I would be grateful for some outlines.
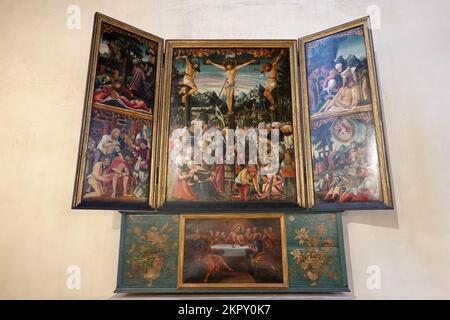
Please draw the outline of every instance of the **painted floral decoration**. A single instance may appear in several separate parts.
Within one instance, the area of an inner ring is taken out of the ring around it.
[[[335,265],[335,257],[329,254],[328,247],[332,247],[335,246],[335,240],[329,237],[322,239],[322,235],[326,234],[327,229],[325,225],[317,225],[314,233],[311,233],[310,229],[303,227],[295,230],[295,240],[303,247],[293,249],[290,253],[296,263],[301,269],[303,273],[303,276],[311,281],[311,286],[317,286],[319,279],[325,274],[332,279],[337,279],[336,273],[328,270],[330,266]]]

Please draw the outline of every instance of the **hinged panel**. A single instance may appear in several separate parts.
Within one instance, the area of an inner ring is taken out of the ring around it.
[[[154,133],[158,127],[160,92],[160,80],[163,46],[163,39],[101,14],[96,13],[95,17],[81,134],[77,170],[72,207],[91,209],[149,209],[154,207],[155,165],[155,149],[157,137]]]
[[[371,33],[369,27],[369,18],[364,18],[303,38],[299,40],[300,52],[301,90],[305,147],[307,194],[309,207],[319,210],[384,209],[393,208],[388,172],[374,54]]]

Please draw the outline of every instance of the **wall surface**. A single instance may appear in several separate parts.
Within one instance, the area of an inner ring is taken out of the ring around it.
[[[107,298],[112,295],[115,285],[120,221],[118,212],[76,211],[70,210],[91,38],[93,15],[98,11],[165,38],[297,38],[375,12],[377,27],[374,34],[396,208],[392,211],[345,213],[344,223],[350,283],[356,298],[450,298],[450,215],[447,201],[450,197],[449,96],[448,77],[450,73],[450,2],[446,0],[353,0],[310,0],[250,1],[238,0],[92,1],[82,0],[26,1],[0,0],[0,68],[3,81],[0,87],[0,98],[2,146],[0,152],[0,298],[71,298]],[[81,10],[81,29],[71,30],[66,27],[68,5],[78,5]],[[69,290],[67,286],[67,268],[74,264],[81,268],[81,289]],[[367,267],[377,265],[381,273],[381,288],[372,291],[366,284],[368,278]]]

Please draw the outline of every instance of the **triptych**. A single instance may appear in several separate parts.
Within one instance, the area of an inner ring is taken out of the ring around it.
[[[76,178],[72,208],[80,209],[106,209],[123,211],[118,287],[119,292],[146,292],[253,291],[264,290],[280,292],[323,291],[347,291],[340,214],[324,213],[360,209],[388,209],[393,207],[390,187],[378,86],[369,19],[365,18],[297,40],[165,40],[100,14],[96,13]]]

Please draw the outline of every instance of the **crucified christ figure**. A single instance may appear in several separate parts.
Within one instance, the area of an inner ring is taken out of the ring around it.
[[[197,72],[200,72],[199,64],[192,62],[187,56],[183,56],[179,53],[176,59],[179,60],[184,60],[185,64],[185,67],[183,81],[181,84],[182,86],[179,92],[180,96],[181,94],[182,103],[186,104],[187,100],[187,97],[192,95],[199,90],[194,80]]]
[[[281,51],[279,55],[271,62],[273,63],[268,63],[264,64],[261,72],[264,73],[268,73],[268,77],[266,86],[264,91],[264,95],[270,103],[269,109],[271,110],[275,110],[277,105],[276,104],[275,100],[272,94],[273,90],[277,87],[277,66],[281,59],[284,54],[284,51]]]
[[[226,102],[228,110],[228,114],[233,114],[233,110],[234,94],[236,75],[238,70],[257,61],[254,59],[240,65],[236,65],[233,61],[229,60],[225,60],[223,65],[215,63],[208,59],[206,63],[226,72],[226,80],[224,85],[226,96]]]

